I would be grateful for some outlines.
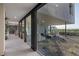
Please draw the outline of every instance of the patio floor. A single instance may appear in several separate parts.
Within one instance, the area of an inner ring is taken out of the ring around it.
[[[41,56],[39,54],[31,49],[27,43],[24,43],[24,40],[19,38],[17,35],[11,34],[10,33],[8,40],[5,41],[5,47],[6,51],[5,52],[5,56]]]

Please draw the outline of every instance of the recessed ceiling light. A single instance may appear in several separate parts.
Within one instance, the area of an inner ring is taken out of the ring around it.
[[[14,18],[16,19],[18,17],[15,16]]]
[[[57,7],[60,5],[56,4],[56,8]]]

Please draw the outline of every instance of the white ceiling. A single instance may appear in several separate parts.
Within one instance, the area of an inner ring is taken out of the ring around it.
[[[18,21],[26,14],[33,8],[36,6],[36,3],[5,3],[4,6],[5,6],[6,16],[8,19],[8,20],[12,21],[16,21],[14,22]]]

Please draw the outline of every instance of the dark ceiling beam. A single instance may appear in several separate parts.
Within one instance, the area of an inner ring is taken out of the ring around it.
[[[39,9],[47,3],[38,3],[33,9],[22,18],[19,22],[20,22],[31,14],[31,12],[35,11]]]

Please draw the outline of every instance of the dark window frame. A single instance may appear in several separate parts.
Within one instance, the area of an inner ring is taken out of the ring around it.
[[[33,9],[22,18],[19,22],[20,23],[22,23],[23,20],[27,20],[26,19],[30,14],[31,16],[31,38],[32,36],[31,41],[32,39],[31,44],[31,48],[35,51],[37,51],[37,9],[38,10],[46,4],[47,3],[38,3]],[[22,25],[23,24],[19,25],[22,26]],[[34,33],[35,31],[36,33]],[[25,28],[26,28],[26,27],[25,26]],[[21,30],[22,30],[22,29],[21,28]],[[26,32],[26,31],[25,30],[25,32]],[[22,34],[22,33],[21,32],[21,34]],[[25,36],[25,35],[24,34],[24,36]]]

